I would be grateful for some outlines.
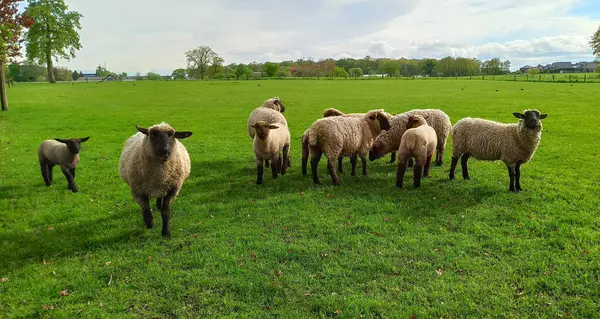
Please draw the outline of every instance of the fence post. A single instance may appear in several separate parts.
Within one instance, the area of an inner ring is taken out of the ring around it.
[[[586,83],[587,77],[587,75],[584,75],[584,83]]]
[[[528,83],[528,73],[526,76],[526,80]]]
[[[517,79],[517,75],[515,72],[514,76],[514,80],[516,83]]]
[[[570,83],[571,81],[571,74],[569,74],[568,82]]]
[[[555,82],[555,74],[553,74],[552,77],[552,82]]]
[[[541,78],[543,76],[540,74],[538,78],[538,82],[541,82]]]

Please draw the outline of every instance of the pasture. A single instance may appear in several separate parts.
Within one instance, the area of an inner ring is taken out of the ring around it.
[[[329,81],[276,81],[91,83],[18,85],[8,90],[11,111],[0,113],[0,274],[0,312],[4,318],[31,317],[124,317],[183,318],[209,317],[368,318],[561,317],[592,318],[600,311],[600,214],[598,209],[600,144],[598,99],[600,86],[593,84],[531,83],[500,81]],[[441,108],[454,122],[470,115],[514,124],[512,113],[535,107],[547,115],[540,145],[531,162],[522,166],[522,193],[509,193],[507,168],[502,163],[470,161],[470,180],[448,179],[451,151],[449,138],[443,167],[432,167],[432,178],[423,181],[420,189],[413,189],[409,169],[402,190],[395,187],[396,165],[388,163],[390,155],[368,164],[369,176],[350,176],[347,157],[339,186],[332,186],[324,158],[319,167],[322,186],[300,173],[300,136],[327,106],[354,113],[381,107],[394,114],[416,108]],[[125,183],[119,178],[117,164],[125,140],[135,132],[135,125],[148,126],[164,120],[178,129],[195,133],[183,141],[192,159],[192,171],[172,209],[172,240],[160,236],[161,216],[155,212],[155,228],[148,231]],[[250,138],[246,134],[247,115],[267,98],[278,95],[284,103],[292,137],[292,166],[285,175],[273,181],[267,169],[263,185],[255,185],[256,175]],[[83,144],[76,180],[80,192],[72,194],[61,171],[55,166],[53,187],[45,187],[37,160],[37,147],[44,139],[92,136]]]

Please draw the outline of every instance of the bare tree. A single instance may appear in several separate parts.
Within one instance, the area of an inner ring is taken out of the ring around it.
[[[210,47],[206,46],[201,46],[195,49],[185,52],[186,57],[188,65],[188,73],[193,74],[195,78],[203,79],[207,71],[210,64],[218,55]]]

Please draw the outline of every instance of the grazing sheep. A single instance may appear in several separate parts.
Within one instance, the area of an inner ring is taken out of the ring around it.
[[[421,115],[427,118],[427,123],[435,130],[437,139],[436,154],[436,165],[440,167],[443,163],[443,155],[445,150],[447,138],[450,134],[452,127],[450,120],[447,114],[440,110],[434,109],[415,109],[394,116],[390,119],[391,129],[379,135],[373,144],[372,148],[369,153],[369,159],[372,161],[381,157],[388,153],[397,151],[404,133],[407,129],[406,124],[410,115]],[[392,153],[392,162],[393,164],[394,153]]]
[[[285,111],[285,107],[281,101],[279,97],[273,97],[265,101],[262,106],[255,109],[250,113],[247,123],[247,128],[248,136],[252,139],[254,139],[255,131],[252,127],[256,122],[260,121],[264,121],[268,123],[284,123],[287,127],[287,121],[282,113]],[[269,162],[265,160],[265,165],[269,168]]]
[[[541,140],[542,125],[541,120],[547,117],[547,114],[541,114],[538,110],[533,109],[518,113],[512,114],[519,119],[518,124],[505,124],[477,118],[463,118],[454,125],[452,132],[452,161],[449,178],[454,180],[455,170],[460,157],[461,161],[463,179],[469,179],[468,168],[468,158],[473,157],[480,160],[494,161],[501,160],[507,165],[510,181],[509,188],[510,192],[518,192],[522,190],[520,183],[520,171],[521,165],[528,162],[534,154]]]
[[[172,202],[179,193],[190,172],[191,167],[189,155],[184,145],[177,140],[184,139],[192,135],[192,132],[177,131],[165,122],[147,128],[143,128],[136,125],[138,132],[129,138],[125,143],[119,162],[119,170],[121,178],[129,185],[134,199],[141,207],[146,228],[153,228],[153,220],[152,213],[149,203],[150,197],[156,197],[156,206],[161,212],[163,221],[162,236],[171,237],[170,218],[171,206]]]
[[[415,188],[420,187],[421,177],[428,177],[432,157],[437,145],[437,138],[435,130],[431,126],[427,125],[426,117],[419,115],[412,115],[408,117],[408,121],[406,125],[408,128],[402,137],[398,152],[398,168],[397,173],[396,186],[402,187],[403,183],[403,178],[406,170],[407,164],[409,158],[415,158],[414,169],[414,180],[413,184]]]
[[[376,137],[380,134],[382,130],[390,130],[390,125],[389,121],[390,115],[382,110],[373,110],[366,113],[362,118],[352,117],[337,116],[322,118],[314,122],[308,131],[309,145],[311,156],[311,166],[314,184],[320,184],[317,171],[318,164],[323,153],[325,153],[328,159],[328,168],[334,185],[339,185],[339,180],[335,168],[335,161],[342,155],[349,155],[356,154],[361,157],[363,168],[363,175],[367,175],[366,164],[366,155]],[[351,161],[354,168],[356,165],[356,161]]]
[[[263,160],[271,160],[272,175],[274,180],[280,172],[284,176],[288,165],[288,157],[290,145],[290,134],[287,125],[280,123],[268,123],[264,121],[257,121],[252,127],[256,132],[253,142],[253,150],[256,158],[257,174],[257,180],[256,184],[261,184],[263,179]]]
[[[80,157],[79,155],[81,144],[89,139],[89,137],[78,139],[64,139],[46,140],[41,143],[38,149],[38,155],[41,173],[47,187],[52,184],[53,176],[53,168],[55,165],[59,165],[68,182],[68,189],[74,193],[79,192],[74,182],[76,168],[78,164]]]

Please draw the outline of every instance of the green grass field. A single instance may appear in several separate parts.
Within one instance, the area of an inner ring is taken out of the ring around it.
[[[599,126],[598,85],[475,81],[295,81],[101,83],[97,84],[19,85],[9,89],[11,111],[0,113],[0,274],[0,316],[4,318],[31,317],[73,318],[86,317],[127,317],[168,318],[235,317],[443,318],[520,318],[597,317],[600,310]],[[341,186],[333,187],[326,171],[326,160],[320,161],[321,186],[300,174],[300,135],[328,106],[354,113],[380,107],[393,114],[416,108],[442,108],[454,122],[468,116],[515,123],[512,113],[534,107],[546,114],[541,144],[532,161],[522,167],[522,193],[509,193],[507,170],[502,163],[470,161],[471,181],[447,180],[452,147],[449,139],[443,167],[432,167],[432,178],[424,181],[420,189],[412,189],[408,171],[403,190],[395,186],[396,166],[388,163],[389,156],[369,164],[369,177],[340,174]],[[124,141],[135,132],[135,125],[148,126],[164,120],[180,130],[194,131],[194,136],[182,141],[192,158],[192,172],[172,208],[172,240],[161,238],[161,217],[155,213],[155,229],[146,230],[139,207],[118,174],[118,160]],[[264,185],[255,185],[256,176],[250,138],[246,134],[246,120],[250,111],[275,94],[283,99],[292,136],[292,166],[287,175],[272,181],[267,170]],[[53,187],[44,186],[37,161],[37,146],[45,139],[89,136],[90,140],[83,145],[76,181],[80,193],[71,193],[59,169],[55,167]]]

